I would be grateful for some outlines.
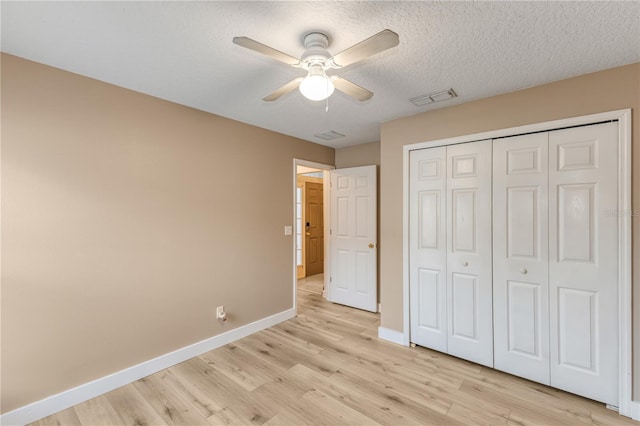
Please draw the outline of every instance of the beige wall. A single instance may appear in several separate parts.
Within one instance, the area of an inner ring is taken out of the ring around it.
[[[355,167],[369,165],[380,165],[380,142],[372,142],[370,143],[335,149],[335,164],[336,168],[342,168]]]
[[[334,150],[7,55],[2,55],[2,244],[1,358],[2,413],[292,307],[293,237],[283,235],[283,226],[293,224],[292,170],[294,157],[329,164],[334,163]],[[215,319],[215,306],[224,304],[230,318],[224,329]]]
[[[512,127],[565,118],[621,109],[632,108],[633,169],[632,200],[634,211],[640,209],[640,173],[635,172],[640,166],[640,64],[632,64],[511,93],[399,119],[383,124],[381,131],[381,280],[382,326],[399,331],[403,329],[403,316],[402,209],[403,145]],[[635,395],[640,395],[640,327],[636,326],[634,331]],[[634,216],[633,221],[633,265],[640,265],[640,217]],[[633,278],[634,304],[634,324],[640,324],[640,274],[635,271]]]

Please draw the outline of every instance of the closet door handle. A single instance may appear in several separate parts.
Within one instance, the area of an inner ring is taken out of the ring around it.
[[[528,273],[527,269],[523,268],[521,268],[520,271],[521,274],[526,274]]]
[[[470,264],[469,263],[468,261],[464,261],[463,263],[462,261],[462,265],[465,267],[466,267]]]

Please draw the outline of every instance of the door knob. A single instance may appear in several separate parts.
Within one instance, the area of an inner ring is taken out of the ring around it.
[[[464,261],[463,263],[462,261],[463,266],[467,267],[469,264],[469,262],[468,261]]]
[[[369,243],[369,248],[373,248],[376,246],[372,243]]]
[[[526,270],[528,269],[522,268],[520,270],[521,274],[527,274],[528,271]]]

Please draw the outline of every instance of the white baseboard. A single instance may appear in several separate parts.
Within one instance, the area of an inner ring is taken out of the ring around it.
[[[378,327],[378,337],[383,340],[384,340],[401,345],[406,346],[404,342],[405,341],[403,333],[398,331],[382,327]]]
[[[295,317],[295,308],[284,311],[204,340],[136,365],[35,402],[6,413],[0,416],[0,425],[22,425],[30,423],[98,396],[115,389],[194,357]]]
[[[630,405],[631,410],[631,417],[632,419],[640,422],[640,402],[634,401],[632,401]]]

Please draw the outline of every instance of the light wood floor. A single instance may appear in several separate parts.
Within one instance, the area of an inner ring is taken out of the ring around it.
[[[315,275],[300,279],[297,280],[297,287],[298,291],[303,291],[317,294],[321,295],[323,291],[324,287],[324,273]]]
[[[406,348],[376,339],[378,315],[328,303],[312,292],[299,291],[299,317],[195,358],[37,422],[36,425],[206,425],[210,424],[319,425],[374,425],[446,425],[451,424],[518,425],[621,424],[638,425],[595,402],[423,348]]]

